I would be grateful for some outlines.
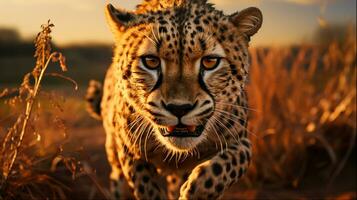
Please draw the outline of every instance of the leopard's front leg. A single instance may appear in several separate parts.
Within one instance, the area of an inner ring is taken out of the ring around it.
[[[223,153],[219,153],[209,160],[202,163],[194,168],[188,179],[182,186],[180,190],[180,200],[191,199],[216,199],[222,197],[223,193],[227,189],[233,184],[237,182],[247,170],[248,166],[250,162],[251,154],[251,146],[248,139],[242,139],[239,145],[237,142],[230,145]]]
[[[123,173],[127,181],[128,185],[132,188],[135,198],[139,200],[146,199],[160,200],[167,199],[166,194],[166,189],[163,184],[160,184],[161,182],[159,174],[157,173],[157,169],[151,164],[141,159],[135,159],[134,156],[126,151],[127,147],[123,147],[119,153],[118,151],[120,163],[121,164]]]

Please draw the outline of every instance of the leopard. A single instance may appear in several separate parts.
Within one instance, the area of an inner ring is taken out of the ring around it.
[[[111,168],[110,179],[110,190],[113,199],[181,199],[220,199],[229,188],[240,180],[247,171],[252,159],[252,145],[249,138],[248,123],[248,102],[245,87],[248,83],[250,62],[249,47],[251,37],[256,34],[262,25],[263,17],[259,8],[250,7],[228,15],[206,0],[145,0],[132,11],[110,4],[105,7],[105,14],[110,29],[114,36],[114,49],[112,63],[107,70],[103,84],[97,81],[91,81],[87,93],[88,109],[92,116],[102,121],[106,134],[105,148]]]

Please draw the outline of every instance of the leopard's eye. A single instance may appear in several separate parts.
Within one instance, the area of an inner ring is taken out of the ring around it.
[[[149,55],[151,56],[143,56],[141,59],[142,62],[145,67],[149,69],[157,69],[160,65],[161,61],[160,63],[160,58],[156,57],[157,56],[153,56]]]
[[[204,69],[208,70],[212,70],[217,67],[220,63],[221,62],[221,58],[219,57],[206,56],[201,59],[201,66],[205,68]]]

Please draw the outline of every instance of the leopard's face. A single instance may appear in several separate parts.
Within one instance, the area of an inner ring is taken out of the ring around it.
[[[208,139],[209,132],[215,132],[219,138],[219,130],[225,128],[220,117],[225,114],[227,108],[237,109],[235,105],[242,91],[248,70],[248,54],[247,50],[249,34],[244,33],[242,27],[237,28],[237,22],[230,16],[226,16],[209,5],[203,6],[191,4],[175,8],[170,8],[160,11],[137,14],[119,11],[110,6],[108,8],[108,15],[117,32],[117,54],[118,70],[121,74],[120,80],[125,97],[139,115],[135,119],[147,123],[143,127],[150,129],[160,143],[167,148],[173,151],[190,151],[198,145]],[[257,20],[260,16],[250,19]],[[254,26],[260,26],[258,21]],[[230,116],[226,120],[233,120]],[[239,19],[247,24],[245,20]]]

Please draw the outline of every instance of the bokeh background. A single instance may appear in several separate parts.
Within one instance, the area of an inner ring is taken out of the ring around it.
[[[56,28],[52,35],[54,44],[58,48],[65,51],[71,66],[71,72],[80,83],[86,83],[89,78],[102,78],[106,67],[110,61],[113,38],[106,23],[104,12],[105,5],[109,3],[128,9],[133,9],[141,0],[114,0],[110,1],[98,0],[78,0],[74,2],[69,0],[8,0],[0,2],[0,10],[1,14],[0,21],[1,63],[1,84],[10,83],[17,83],[26,71],[26,62],[30,62],[32,48],[31,44],[41,25],[49,19],[55,24]],[[343,39],[348,25],[354,25],[356,21],[356,0],[249,0],[211,0],[210,2],[215,3],[217,8],[221,9],[230,14],[250,6],[258,6],[264,14],[264,24],[258,34],[252,41],[252,47],[293,46],[303,44],[315,44],[328,43],[334,36]],[[16,68],[21,71],[7,70]],[[16,59],[9,58],[17,55]]]
[[[251,51],[252,63],[250,79],[247,90],[250,98],[250,133],[254,146],[254,160],[247,176],[227,193],[224,199],[356,199],[356,193],[356,44],[356,0],[210,0],[228,14],[253,6],[260,7],[264,16],[264,22],[261,30],[252,39]],[[31,71],[35,64],[33,41],[41,25],[49,19],[55,24],[52,35],[53,39],[53,50],[60,51],[65,55],[68,66],[66,74],[78,83],[79,89],[75,90],[70,82],[53,77],[46,77],[43,83],[39,102],[34,116],[31,121],[32,126],[25,140],[28,144],[22,152],[32,158],[18,164],[20,173],[12,177],[14,181],[11,198],[43,198],[48,197],[94,199],[102,199],[107,197],[109,167],[106,160],[104,146],[105,135],[100,122],[90,118],[86,112],[84,98],[87,85],[90,79],[102,81],[112,56],[113,38],[106,24],[104,13],[105,4],[109,3],[132,10],[140,0],[75,0],[8,0],[0,2],[0,94],[3,89],[19,87],[25,74]],[[15,89],[13,94],[0,98],[0,138],[3,138],[24,108],[22,103],[12,104],[11,98],[17,94]],[[49,67],[49,72],[56,72],[58,67]],[[52,181],[43,182],[43,174]],[[4,190],[0,189],[0,194],[5,197]]]

